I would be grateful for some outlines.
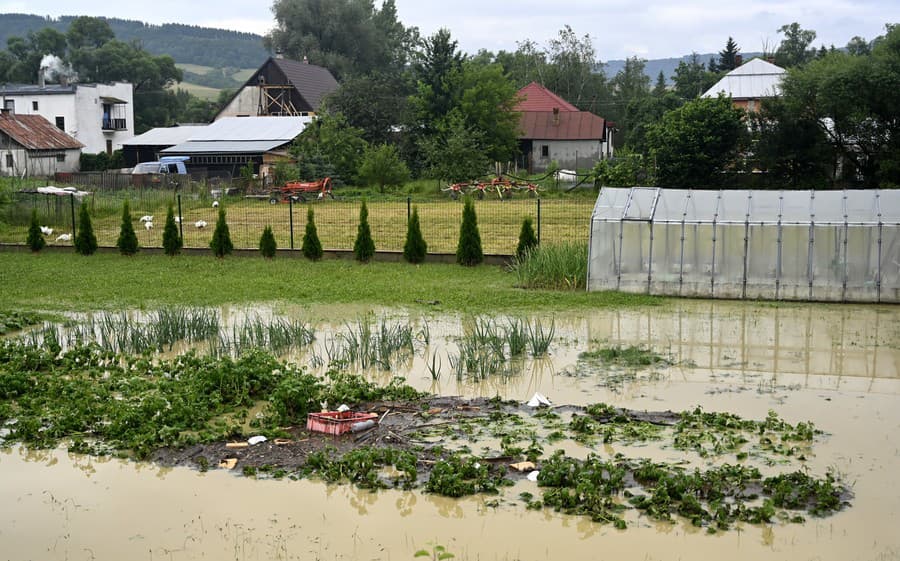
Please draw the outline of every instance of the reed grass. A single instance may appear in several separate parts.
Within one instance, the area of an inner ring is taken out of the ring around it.
[[[561,290],[584,290],[586,286],[588,254],[587,244],[583,242],[562,242],[551,244],[543,244],[526,252],[524,256],[515,258],[510,268],[516,277],[516,285],[525,288],[539,288]]]

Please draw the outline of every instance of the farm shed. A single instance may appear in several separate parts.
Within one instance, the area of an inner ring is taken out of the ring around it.
[[[717,298],[875,302],[900,302],[900,190],[814,191],[771,191],[737,190],[707,191],[637,187],[601,189],[592,214],[587,285],[589,290],[616,290],[664,295]]]

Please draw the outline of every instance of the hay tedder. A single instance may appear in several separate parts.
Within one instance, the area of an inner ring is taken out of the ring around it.
[[[270,204],[293,202],[305,202],[310,199],[322,200],[326,197],[335,198],[333,192],[332,185],[332,181],[330,177],[312,182],[288,182],[282,187],[271,192],[269,198]]]
[[[500,177],[496,177],[489,181],[476,181],[465,183],[458,183],[450,185],[442,190],[449,193],[451,199],[456,200],[462,195],[470,195],[478,199],[483,199],[487,196],[496,196],[501,200],[513,198],[513,193],[517,191],[526,193],[529,196],[533,197],[538,195],[538,185],[531,183],[524,183]]]

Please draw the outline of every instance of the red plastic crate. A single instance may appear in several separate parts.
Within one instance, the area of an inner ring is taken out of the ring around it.
[[[371,420],[378,420],[378,413],[365,413],[349,411],[340,412],[334,411],[314,413],[308,413],[307,426],[307,430],[317,432],[334,435],[340,435],[349,432],[354,424]]]

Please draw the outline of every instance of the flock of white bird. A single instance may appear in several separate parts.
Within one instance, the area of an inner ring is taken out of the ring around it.
[[[142,223],[147,231],[151,231],[154,227],[153,223],[154,217],[153,215],[144,215],[139,218],[139,222]],[[72,240],[72,233],[65,233],[60,235],[55,238],[55,242],[68,242]],[[45,226],[40,226],[40,230],[43,235],[48,237],[52,235],[54,231],[53,228]],[[194,223],[194,226],[198,229],[205,229],[209,224],[203,220],[199,220]],[[174,218],[176,223],[182,223],[182,217],[178,216]],[[218,201],[214,201],[212,206],[215,208],[219,206]]]

